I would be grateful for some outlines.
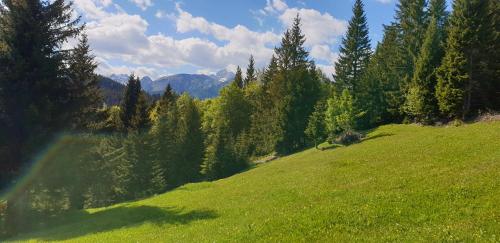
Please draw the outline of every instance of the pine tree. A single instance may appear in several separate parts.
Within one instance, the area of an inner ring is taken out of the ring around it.
[[[97,122],[97,112],[102,103],[102,99],[95,70],[97,68],[97,64],[94,60],[94,55],[92,57],[87,35],[83,33],[76,48],[72,51],[68,62],[69,68],[69,75],[72,85],[70,92],[72,97],[72,107],[73,111],[72,116],[74,120],[73,125],[74,129],[84,129],[90,127],[93,123]]]
[[[363,73],[367,67],[371,53],[370,40],[368,34],[368,29],[366,17],[364,10],[364,6],[361,0],[356,0],[353,9],[353,16],[349,22],[347,34],[342,40],[342,44],[340,48],[340,54],[339,59],[335,64],[335,82],[340,86],[340,90],[345,89],[349,89],[355,96],[361,87],[359,87]]]
[[[422,36],[425,36],[426,26],[428,21],[427,14],[425,10],[427,1],[425,0],[400,0],[397,6],[396,14],[396,18],[401,37],[402,42],[399,48],[401,48],[402,62],[401,64],[404,71],[402,78],[404,83],[402,86],[404,94],[405,92],[406,94],[407,86],[412,78],[416,61],[420,52],[420,48],[423,40]]]
[[[249,63],[246,71],[246,75],[244,83],[246,87],[247,86],[249,85],[257,79],[255,71],[255,63],[253,55],[251,55],[249,59]]]
[[[180,183],[178,178],[180,174],[177,164],[178,152],[178,124],[179,114],[176,103],[177,99],[177,94],[175,94],[169,85],[166,89],[157,106],[158,117],[154,123],[150,131],[151,135],[154,158],[153,159],[154,163],[161,167],[164,173],[166,183],[171,187],[179,185]]]
[[[445,117],[459,119],[463,119],[470,113],[472,106],[483,107],[479,90],[483,83],[497,79],[486,74],[488,71],[484,64],[488,60],[487,56],[488,48],[484,46],[488,41],[489,37],[493,31],[491,21],[491,15],[488,14],[488,1],[476,0],[469,1],[465,0],[456,0],[454,4],[452,13],[447,41],[446,53],[442,64],[438,70],[437,74],[438,82],[436,90],[436,95],[440,110]]]
[[[278,66],[276,57],[273,55],[268,66],[264,72],[263,76],[262,81],[263,86],[267,89],[267,87],[273,78],[273,76],[277,74],[278,72]]]
[[[141,86],[139,78],[132,75],[129,78],[126,88],[123,101],[121,105],[121,117],[124,127],[127,131],[143,129],[147,126],[148,122],[147,105],[147,101],[145,95],[141,89]]]
[[[308,52],[304,48],[305,37],[302,33],[300,25],[300,17],[297,15],[291,28],[286,31],[282,39],[280,46],[275,49],[275,53],[279,70],[274,76],[269,86],[269,91],[273,104],[277,111],[274,115],[277,125],[276,139],[277,143],[275,147],[276,151],[280,153],[286,154],[304,147],[306,144],[305,130],[307,126],[307,121],[320,95],[320,85],[315,66],[313,62],[309,60]]]
[[[199,111],[195,104],[193,99],[189,95],[185,93],[178,98],[177,103],[178,111],[177,136],[179,137],[178,154],[177,161],[175,161],[178,165],[181,177],[180,179],[180,183],[186,183],[198,180],[204,153],[204,139],[201,127],[201,119]]]
[[[241,154],[238,145],[241,145],[242,136],[250,129],[251,107],[249,102],[244,95],[244,92],[234,82],[230,85],[222,89],[217,101],[214,105],[215,110],[213,115],[214,117],[213,130],[207,139],[207,145],[201,171],[205,178],[210,179],[214,179],[229,176],[243,169],[246,164],[247,153]]]
[[[428,27],[422,48],[421,48],[419,57],[418,57],[414,74],[407,95],[406,105],[405,106],[408,114],[419,122],[430,123],[435,119],[438,110],[437,103],[435,96],[436,77],[435,72],[439,66],[444,53],[441,44],[443,41],[444,29],[440,29],[436,18],[433,17]]]
[[[241,68],[238,65],[236,72],[234,80],[234,82],[240,89],[244,88],[244,80],[243,80]]]
[[[2,155],[2,166],[0,174],[3,185],[9,185],[11,180],[41,147],[60,131],[67,129],[72,122],[69,109],[71,83],[68,78],[66,62],[67,56],[61,45],[70,38],[75,37],[79,34],[83,27],[79,27],[79,20],[72,17],[71,4],[63,0],[46,1],[20,0],[4,0],[0,13],[0,109],[3,114],[0,117],[1,134],[5,136],[4,141],[8,143],[0,146],[6,146]],[[25,183],[25,187],[18,188],[18,193],[14,193],[8,201],[7,223],[12,233],[22,226],[23,214],[29,204],[23,196],[24,190],[30,183]]]

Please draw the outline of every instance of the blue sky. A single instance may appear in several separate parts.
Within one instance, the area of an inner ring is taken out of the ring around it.
[[[283,32],[290,24],[297,12],[302,16],[303,30],[307,39],[306,46],[319,67],[329,74],[335,72],[333,68],[341,38],[347,27],[347,23],[351,16],[354,0],[184,0],[180,1],[166,0],[74,0],[75,8],[87,24],[87,33],[95,55],[100,65],[98,72],[107,75],[114,73],[135,73],[141,76],[147,75],[154,78],[175,73],[211,73],[223,69],[234,70],[237,65],[246,66],[248,58],[252,53],[259,68],[265,67],[273,52],[273,47],[279,44]],[[364,0],[373,48],[382,37],[382,26],[391,22],[393,18],[396,0]]]

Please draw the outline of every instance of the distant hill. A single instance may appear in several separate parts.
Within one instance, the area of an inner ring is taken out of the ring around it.
[[[121,103],[125,89],[126,88],[125,84],[120,83],[110,78],[102,76],[99,76],[99,86],[101,90],[105,104],[109,106],[118,105]],[[147,98],[149,102],[153,102],[158,99],[159,99],[160,95],[156,94],[150,94],[146,93]]]
[[[157,95],[162,94],[168,84],[178,93],[188,92],[191,96],[202,99],[212,98],[218,95],[220,89],[229,84],[234,78],[234,73],[226,70],[222,70],[213,75],[197,74],[179,74],[163,77],[153,81],[150,77],[146,76],[141,79],[142,89],[151,95]],[[123,74],[113,74],[108,78],[122,84],[126,84],[129,75]]]
[[[125,85],[113,80],[113,79],[102,76],[99,76],[99,86],[101,90],[103,97],[105,103],[110,106],[115,105],[117,105],[121,103],[122,97],[125,89]]]

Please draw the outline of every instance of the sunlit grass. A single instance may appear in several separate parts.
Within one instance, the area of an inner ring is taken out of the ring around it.
[[[189,184],[173,191],[144,200],[122,204],[111,207],[68,214],[63,225],[19,237],[13,240],[53,241],[58,240],[89,242],[165,242],[278,241],[321,241],[393,241],[404,242],[427,241],[500,241],[500,122],[489,122],[453,127],[421,127],[414,125],[396,125],[384,126],[371,132],[363,142],[347,147],[335,147],[321,151],[312,149],[273,161],[232,177],[218,181]]]

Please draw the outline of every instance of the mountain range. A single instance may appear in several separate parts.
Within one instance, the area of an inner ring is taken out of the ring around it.
[[[147,76],[141,78],[141,85],[144,91],[152,95],[162,94],[169,83],[175,92],[180,93],[188,92],[192,97],[203,99],[216,97],[219,93],[220,89],[229,84],[234,78],[235,74],[232,72],[226,70],[222,70],[212,75],[200,74],[179,74],[162,77],[154,80]],[[114,74],[109,76],[110,79],[124,85],[128,82],[129,75],[125,74]]]

